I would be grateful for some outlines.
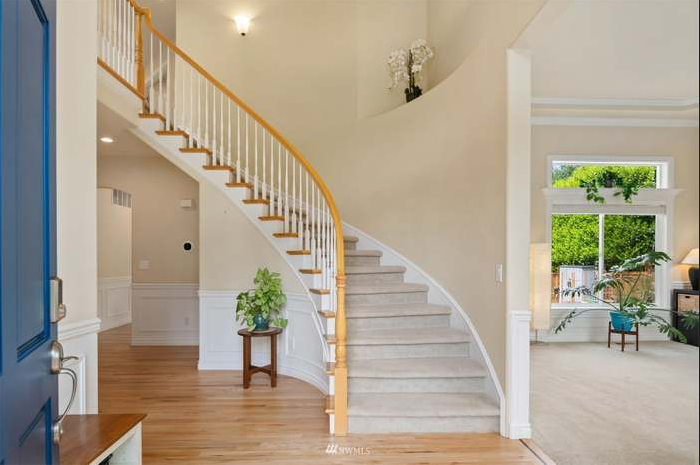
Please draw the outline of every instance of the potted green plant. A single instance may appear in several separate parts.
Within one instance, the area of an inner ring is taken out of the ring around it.
[[[280,317],[281,309],[287,300],[285,295],[282,291],[282,281],[279,273],[271,272],[266,268],[258,269],[254,280],[255,288],[242,292],[237,296],[236,317],[239,322],[246,325],[250,331],[263,331],[268,330],[270,325],[280,328],[286,328],[288,320]]]
[[[641,186],[638,180],[633,178],[628,179],[616,172],[610,169],[606,169],[591,179],[580,181],[580,187],[586,188],[587,200],[603,204],[605,203],[605,198],[599,192],[599,188],[619,188],[613,196],[622,196],[626,203],[632,203],[632,197],[638,195]]]
[[[674,312],[673,310],[656,308],[650,303],[650,290],[643,288],[643,273],[652,267],[660,265],[672,259],[666,253],[655,251],[626,260],[619,265],[614,266],[589,288],[584,286],[566,290],[564,294],[570,296],[585,296],[596,302],[600,303],[604,308],[575,309],[568,314],[555,329],[555,333],[562,331],[576,318],[586,313],[600,311],[609,311],[613,328],[617,330],[631,330],[634,325],[645,326],[655,325],[661,334],[666,334],[684,343],[688,340],[682,333],[664,318],[652,312],[659,311],[678,314],[681,322],[686,329],[691,330],[697,327],[699,318],[698,312]],[[613,300],[601,298],[606,290],[612,291],[616,298]]]

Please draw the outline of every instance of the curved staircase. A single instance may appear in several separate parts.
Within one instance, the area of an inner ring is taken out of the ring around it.
[[[414,432],[490,432],[499,430],[500,406],[486,394],[485,383],[489,373],[479,362],[469,357],[471,340],[467,332],[450,328],[451,307],[428,303],[428,285],[404,282],[405,266],[381,266],[382,252],[374,250],[357,250],[358,238],[345,236],[346,305],[348,361],[348,431],[357,433]]]
[[[330,428],[335,434],[385,432],[486,432],[499,430],[500,406],[486,387],[490,374],[473,353],[471,333],[452,326],[453,307],[429,303],[429,285],[405,282],[406,266],[382,265],[382,251],[359,249],[360,238],[343,235],[341,219],[329,191],[307,161],[271,126],[153,27],[149,11],[138,6],[133,0],[100,0],[98,24],[98,64],[143,102],[136,134],[162,154],[203,182],[211,182],[236,203],[277,248],[297,272],[315,306],[324,329],[330,389],[325,411],[330,415]]]

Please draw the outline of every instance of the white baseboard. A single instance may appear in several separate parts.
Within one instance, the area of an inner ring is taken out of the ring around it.
[[[315,386],[324,393],[328,393],[329,383],[323,358],[323,346],[316,327],[314,307],[308,296],[300,294],[287,294],[288,301],[284,309],[289,325],[278,338],[278,373],[296,378]],[[235,299],[240,291],[200,291],[200,356],[198,366],[200,370],[242,370],[242,338],[236,334],[240,326],[235,320]],[[270,348],[268,338],[253,339],[252,356],[252,364],[263,365],[269,363]]]
[[[98,316],[102,322],[102,331],[104,331],[131,323],[132,319],[132,279],[130,275],[125,277],[98,278]]]
[[[132,345],[199,345],[198,284],[153,284],[133,283],[132,290],[133,311],[132,316]]]
[[[66,362],[66,367],[75,371],[78,381],[75,401],[69,413],[74,414],[93,414],[98,412],[98,355],[97,334],[100,330],[101,324],[99,318],[95,318],[75,322],[59,323],[58,328],[58,340],[63,345],[65,356],[74,356],[78,359]],[[63,375],[59,377],[59,410],[63,412],[69,400],[71,391],[71,382],[67,376]]]
[[[601,311],[599,312],[592,312],[579,316],[568,325],[564,330],[557,334],[552,330],[539,330],[536,335],[532,331],[530,339],[549,343],[560,342],[607,342],[609,316],[607,312]],[[668,336],[662,334],[653,326],[640,328],[640,341],[669,341]],[[572,309],[551,309],[551,315],[552,327],[556,327],[559,323]],[[663,317],[665,312],[661,312]]]

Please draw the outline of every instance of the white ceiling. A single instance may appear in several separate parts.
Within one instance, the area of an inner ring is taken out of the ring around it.
[[[130,124],[123,118],[103,104],[97,101],[97,151],[98,157],[110,157],[114,156],[127,157],[159,157],[160,155],[143,142],[136,136],[130,132]],[[99,139],[106,136],[110,137],[115,140],[112,144],[102,143]]]
[[[533,58],[533,92],[536,97],[560,98],[669,99],[686,99],[698,96],[698,66],[699,2],[695,0],[569,0],[549,2],[516,43],[516,47],[531,49]]]

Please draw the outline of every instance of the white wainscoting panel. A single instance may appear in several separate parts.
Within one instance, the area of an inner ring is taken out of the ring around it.
[[[122,277],[98,278],[98,316],[102,322],[101,331],[107,330],[127,324],[131,323],[132,319],[132,276]]]
[[[324,393],[328,393],[328,377],[325,372],[325,368],[321,328],[313,305],[308,296],[301,294],[287,294],[288,301],[284,309],[285,317],[289,319],[289,325],[278,338],[278,373],[300,379],[315,386]],[[235,315],[236,297],[240,291],[199,291],[200,312],[200,347],[199,370],[242,370],[242,338],[236,333],[242,326],[236,322]],[[253,365],[265,365],[269,363],[270,351],[268,338],[253,339],[252,359]]]
[[[133,283],[132,288],[132,300],[133,304],[132,319],[132,345],[199,345],[199,323],[198,284],[151,284]]]
[[[507,388],[506,393],[507,401],[506,418],[507,436],[511,439],[519,439],[530,438],[532,433],[529,419],[530,403],[530,343],[529,338],[531,315],[529,310],[507,311],[507,335],[506,348],[507,352],[506,367]]]
[[[58,330],[58,339],[64,349],[64,356],[74,356],[79,359],[66,362],[65,366],[75,371],[78,379],[76,398],[70,410],[70,414],[95,414],[98,410],[98,347],[97,334],[100,330],[100,322],[98,318],[73,322],[59,323]],[[71,394],[71,379],[66,375],[59,375],[59,411],[63,411],[67,405]]]
[[[607,342],[609,315],[607,311],[597,311],[584,314],[578,317],[563,330],[556,335],[553,328],[549,331],[538,331],[536,335],[537,340],[543,342]],[[640,328],[640,341],[667,341],[670,339],[666,335],[659,333],[655,326],[649,326]],[[551,309],[551,327],[555,328],[572,309],[556,308]],[[658,315],[670,321],[670,314],[666,312],[658,312]],[[613,341],[619,341],[620,335],[613,335]],[[531,339],[535,339],[534,332]]]

